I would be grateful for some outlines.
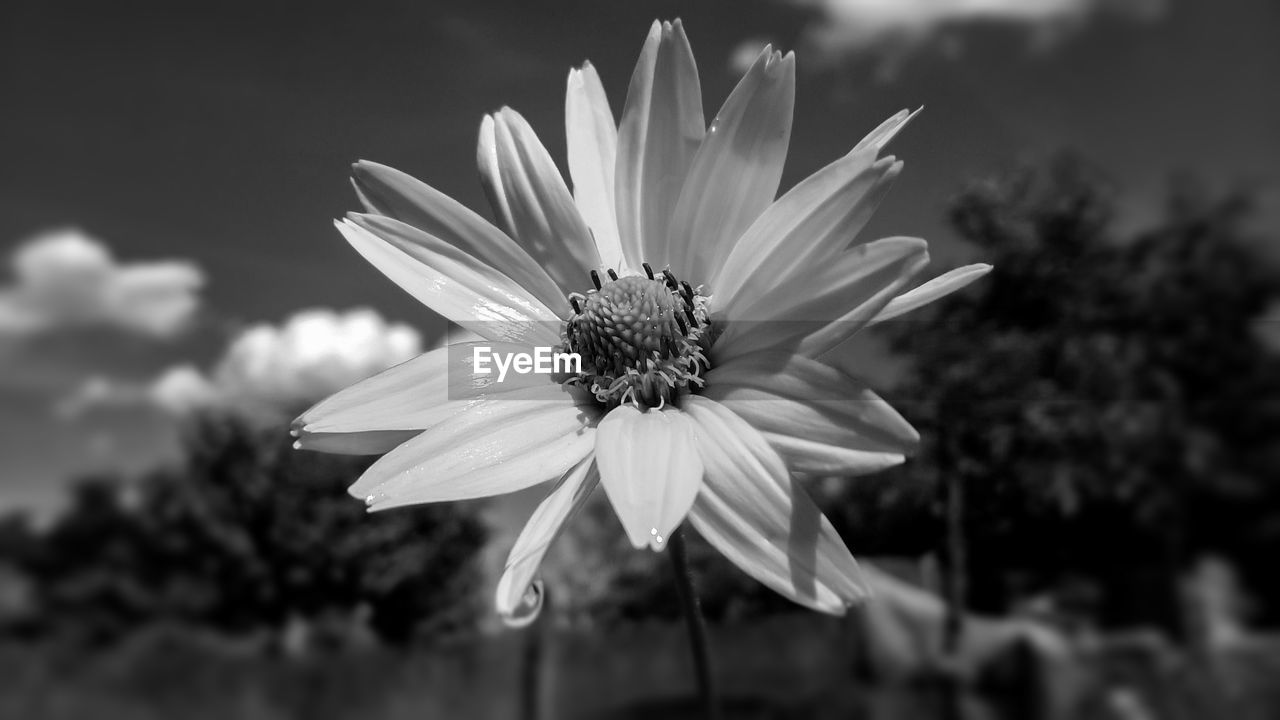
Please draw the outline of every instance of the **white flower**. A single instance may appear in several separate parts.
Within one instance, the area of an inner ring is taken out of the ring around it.
[[[919,441],[916,431],[862,382],[816,359],[863,328],[920,306],[967,284],[990,268],[970,265],[908,292],[907,283],[929,260],[924,240],[897,237],[861,243],[854,240],[903,165],[879,152],[912,117],[904,111],[887,120],[849,152],[775,200],[791,131],[795,81],[794,57],[765,48],[708,127],[704,121],[698,76],[686,35],[679,22],[654,24],[644,44],[617,128],[600,80],[590,63],[569,72],[566,115],[571,194],[548,153],[519,113],[504,107],[481,124],[478,165],[501,230],[439,192],[393,169],[363,161],[355,166],[355,185],[369,213],[351,215],[337,226],[359,253],[430,308],[484,339],[432,351],[336,394],[302,415],[294,425],[301,447],[342,452],[385,453],[350,489],[374,509],[495,495],[551,482],[551,489],[516,541],[498,589],[497,608],[512,623],[530,618],[540,605],[535,573],[555,534],[601,483],[634,546],[658,549],[686,518],[711,545],[756,579],[804,606],[837,614],[868,594],[857,564],[837,534],[795,479],[797,472],[856,476],[900,463]],[[470,346],[505,349],[561,345],[583,356],[583,373],[573,376],[523,375],[501,383],[475,373]]]

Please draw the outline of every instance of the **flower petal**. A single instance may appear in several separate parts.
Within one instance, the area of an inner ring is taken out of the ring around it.
[[[567,316],[569,308],[565,293],[538,263],[519,244],[477,214],[441,192],[398,170],[368,161],[361,161],[353,165],[352,180],[362,201],[370,212],[387,216],[411,225],[488,264],[526,290],[560,316]]]
[[[574,199],[582,216],[591,228],[603,267],[620,270],[625,267],[615,214],[615,164],[617,144],[617,126],[600,78],[590,62],[585,62],[580,69],[571,69],[568,77],[565,109],[568,165],[573,184]]]
[[[899,464],[918,447],[919,434],[889,405],[860,380],[813,359],[787,353],[765,352],[739,357],[708,371],[703,396],[718,402],[761,432],[793,472],[833,475],[861,475]]]
[[[482,497],[513,492],[559,476],[591,452],[595,438],[593,401],[584,393],[557,385],[547,385],[478,399],[465,410],[428,429],[376,461],[348,491],[354,496],[366,499],[373,511],[413,504]]]
[[[738,303],[760,297],[768,288],[793,283],[796,279],[823,267],[847,247],[865,225],[903,166],[890,157],[876,161],[877,149],[872,147],[838,160],[807,178],[776,201],[748,228],[711,281],[711,291],[716,297],[717,307],[732,313]]]
[[[294,442],[294,448],[335,454],[358,455],[381,455],[393,449],[419,434],[419,430],[391,430],[389,431],[345,432],[338,433],[316,432],[301,433]]]
[[[795,89],[795,58],[766,47],[727,99],[711,126],[693,161],[678,202],[669,232],[670,253],[682,276],[708,278],[713,267],[719,266],[740,236],[772,202],[778,190],[791,134]]]
[[[365,433],[375,431],[421,431],[451,417],[475,399],[554,383],[556,378],[549,375],[509,373],[499,381],[495,372],[475,372],[473,349],[481,348],[503,355],[530,352],[530,347],[515,343],[467,342],[436,349],[370,377],[338,392],[304,412],[293,424],[303,447],[311,447],[311,436],[321,433]]]
[[[746,307],[729,316],[722,335],[712,347],[713,366],[737,356],[765,349],[797,349],[804,340],[804,354],[817,355],[853,334],[866,325],[928,261],[927,244],[921,239],[896,237],[879,240],[852,248],[803,281],[782,284],[767,289],[748,303],[745,297],[742,302]]]
[[[758,431],[725,407],[705,397],[690,396],[685,409],[698,427],[699,446],[706,469],[704,483],[689,517],[694,527],[708,542],[746,573],[797,603],[836,615],[870,595],[856,561],[827,519],[788,472],[782,460]]]
[[[534,578],[545,554],[568,520],[581,509],[599,483],[599,475],[593,459],[589,455],[565,474],[535,510],[525,525],[510,551],[504,571],[496,590],[496,606],[499,614],[508,625],[518,627],[527,625],[537,617],[542,605],[543,593],[540,583],[535,583]]]
[[[902,289],[907,283],[929,263],[927,252],[922,252],[905,260],[899,266],[898,277],[890,282],[884,289],[852,307],[842,316],[833,320],[805,337],[797,349],[797,353],[810,357],[818,357],[840,345],[870,323]],[[847,251],[842,259],[856,253],[863,245]],[[917,243],[924,244],[924,240],[914,239]]]
[[[346,221],[335,223],[346,239],[364,258],[425,305],[453,322],[489,340],[523,341],[533,345],[556,346],[559,342],[559,318],[541,302],[506,276],[468,254],[420,230],[399,221],[375,215],[350,214]]]
[[[878,323],[895,318],[924,306],[961,289],[992,271],[992,265],[979,263],[968,265],[952,270],[894,298],[876,315],[871,324]]]
[[[874,147],[877,152],[881,150],[924,109],[919,108],[914,111],[901,110],[883,122],[862,139],[848,154],[852,155],[858,153],[868,148]]]
[[[630,405],[623,405],[609,412],[599,424],[596,448],[596,457],[605,490],[632,544],[637,548],[648,546],[655,550],[662,550],[669,535],[684,519],[698,491],[704,469],[697,451],[693,423],[676,409],[641,411]]]
[[[600,259],[589,229],[576,208],[572,197],[551,157],[525,119],[512,109],[504,107],[499,112],[485,118],[481,128],[479,155],[482,182],[495,211],[508,233],[515,238],[565,291],[583,285],[589,271],[600,266]]]
[[[691,162],[705,134],[700,85],[692,52],[680,21],[672,23],[654,21],[632,76],[619,130],[615,184],[616,213],[623,250],[630,267],[637,268],[646,260],[658,269],[673,261],[667,250],[667,231]]]

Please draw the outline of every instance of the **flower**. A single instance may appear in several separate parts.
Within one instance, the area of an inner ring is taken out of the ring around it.
[[[653,24],[635,68],[618,127],[597,73],[589,63],[569,72],[565,112],[572,193],[528,122],[507,107],[483,119],[477,153],[482,179],[501,230],[433,188],[390,168],[363,160],[354,166],[354,183],[368,213],[351,213],[337,228],[360,254],[424,304],[482,339],[432,351],[344,390],[313,407],[294,423],[299,447],[339,452],[384,453],[350,489],[373,509],[487,496],[553,483],[515,543],[497,591],[496,608],[512,624],[532,619],[541,603],[536,569],[563,525],[601,484],[634,547],[659,550],[686,518],[708,542],[748,574],[802,605],[837,614],[868,595],[857,562],[795,478],[803,474],[858,475],[900,463],[919,441],[914,429],[861,381],[817,359],[871,323],[890,319],[960,288],[990,269],[968,265],[909,291],[906,284],[929,261],[924,240],[901,237],[853,243],[903,165],[879,152],[914,115],[903,111],[882,123],[848,153],[776,198],[791,129],[795,82],[794,56],[765,48],[707,127],[694,59],[681,22]],[[583,367],[567,375],[523,375],[498,383],[474,366],[471,347],[557,347],[579,353]]]

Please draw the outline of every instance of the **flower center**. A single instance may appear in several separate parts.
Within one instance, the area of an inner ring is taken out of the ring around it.
[[[563,327],[564,348],[581,356],[582,372],[567,382],[589,388],[598,400],[611,408],[628,401],[643,407],[661,407],[704,383],[701,376],[709,367],[705,353],[707,322],[706,299],[688,283],[679,281],[668,269],[656,278],[648,263],[643,264],[645,275],[619,277],[612,269],[603,283],[596,270],[590,273],[595,289],[568,296],[574,312]]]

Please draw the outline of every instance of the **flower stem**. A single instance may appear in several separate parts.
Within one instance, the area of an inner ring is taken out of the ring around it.
[[[706,720],[720,720],[721,716],[712,675],[706,627],[694,589],[688,562],[686,546],[682,529],[677,528],[669,538],[668,554],[671,559],[674,577],[689,636],[698,690]]]

